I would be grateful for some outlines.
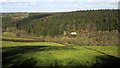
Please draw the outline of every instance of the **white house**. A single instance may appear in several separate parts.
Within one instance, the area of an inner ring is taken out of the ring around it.
[[[71,32],[71,35],[76,35],[78,33],[74,32]]]

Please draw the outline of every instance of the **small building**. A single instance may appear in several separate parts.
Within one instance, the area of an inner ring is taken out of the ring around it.
[[[71,35],[77,35],[77,33],[75,32],[71,32]]]
[[[25,18],[23,16],[20,18]]]

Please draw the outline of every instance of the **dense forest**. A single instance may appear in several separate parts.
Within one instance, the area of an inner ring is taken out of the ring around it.
[[[67,12],[49,13],[39,13],[41,12],[35,13],[26,13],[28,12],[20,13],[3,13],[1,17],[2,17],[3,25],[3,32],[12,32],[16,34],[16,36],[20,37],[21,36],[34,36],[38,37],[42,36],[47,37],[45,36],[56,37],[71,37],[71,32],[77,32],[77,35],[73,37],[75,37],[80,38],[81,36],[85,38],[82,39],[94,38],[93,37],[97,38],[96,41],[104,40],[104,41],[109,39],[114,40],[118,40],[114,38],[117,38],[118,36],[119,23],[118,20],[118,10],[114,10],[107,9],[103,10],[89,10],[75,11]],[[110,40],[108,43],[111,42]],[[115,43],[118,41],[114,42]],[[114,37],[111,37],[112,36]],[[89,38],[86,38],[87,37]]]
[[[97,30],[101,30],[103,31],[107,30],[111,31],[112,30],[116,30],[118,26],[119,22],[118,24],[118,15],[117,10],[87,10],[89,11],[85,10],[87,11],[77,11],[69,12],[53,13],[10,13],[6,14],[8,13],[3,14],[3,19],[2,17],[3,25],[3,30],[5,30],[6,31],[8,27],[10,29],[14,27],[17,29],[21,30],[25,30],[26,32],[30,34],[34,34],[38,36],[42,35],[47,36],[45,35],[55,36],[62,35],[64,31],[73,31],[71,30],[75,31],[79,30],[81,27],[79,26],[86,26],[84,25],[88,23],[89,25],[89,27],[85,27],[89,29],[90,28],[95,25]]]

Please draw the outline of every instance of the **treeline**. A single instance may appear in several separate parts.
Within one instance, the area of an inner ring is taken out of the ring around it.
[[[25,13],[21,13],[22,15],[15,13],[11,14],[7,13],[9,14],[3,14],[2,20],[3,22],[3,30],[5,31],[9,30],[7,31],[12,31],[14,26],[14,29],[18,30],[22,30],[26,32],[27,34],[37,36],[50,36],[52,37],[57,36],[61,36],[65,33],[71,33],[69,32],[74,31],[79,32],[82,28],[83,30],[87,29],[91,29],[92,32],[92,29],[90,28],[93,28],[93,31],[99,31],[97,30],[106,31],[110,31],[119,29],[118,14],[118,10],[110,10],[106,9],[108,10],[93,10],[77,11],[69,12],[53,13]],[[85,25],[88,24],[87,26]]]

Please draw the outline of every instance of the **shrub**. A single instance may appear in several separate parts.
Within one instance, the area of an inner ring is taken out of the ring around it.
[[[16,37],[16,34],[12,32],[3,32],[3,36],[8,37]]]

